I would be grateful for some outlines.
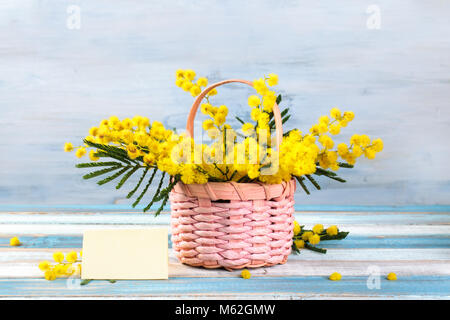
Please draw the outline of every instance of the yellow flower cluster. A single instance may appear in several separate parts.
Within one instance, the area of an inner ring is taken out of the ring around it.
[[[354,112],[348,111],[342,113],[337,107],[330,110],[330,117],[326,116],[321,116],[318,123],[314,125],[310,128],[311,135],[317,137],[321,147],[317,160],[321,168],[326,169],[339,170],[338,159],[340,157],[349,164],[354,165],[357,158],[363,154],[365,154],[367,158],[372,159],[374,158],[376,152],[380,152],[383,148],[383,143],[381,139],[376,139],[371,142],[370,138],[366,135],[354,135],[351,140],[350,148],[344,143],[339,144],[336,150],[332,150],[335,144],[332,138],[328,135],[326,133],[333,135],[339,134],[342,127],[346,127],[354,118]]]
[[[78,256],[77,252],[71,251],[64,257],[64,255],[62,252],[54,252],[53,259],[56,264],[53,264],[49,261],[41,261],[38,266],[40,270],[44,272],[44,276],[46,280],[52,281],[59,277],[72,276],[81,274],[81,264],[79,263]],[[82,251],[78,254],[82,257]],[[64,258],[67,260],[64,262]]]
[[[344,143],[338,144],[337,151],[340,157],[348,163],[353,165],[356,161],[356,159],[362,155],[369,159],[374,159],[377,153],[383,150],[383,142],[380,138],[372,140],[366,135],[358,135],[356,134],[351,137],[350,142],[350,146],[348,146]]]
[[[387,280],[393,281],[397,280],[397,275],[394,273],[392,272],[387,275]]]
[[[194,70],[188,69],[184,70],[180,69],[176,71],[176,80],[175,82],[176,86],[182,88],[185,92],[190,92],[193,97],[198,96],[201,92],[203,87],[206,87],[208,84],[208,79],[204,77],[199,77],[195,82],[196,74]],[[218,93],[215,88],[208,93],[208,96],[212,96]]]
[[[337,272],[333,272],[335,273],[332,273],[329,277],[330,280],[335,281],[340,281],[342,277],[343,276],[339,273]]]
[[[10,246],[20,246],[21,244],[21,243],[18,237],[14,237],[10,239]]]
[[[304,248],[307,242],[312,245],[315,245],[321,242],[321,237],[328,236],[334,236],[338,235],[339,231],[337,226],[333,225],[324,230],[323,224],[317,224],[310,230],[303,230],[297,221],[294,221],[293,233],[294,233],[293,239],[296,247],[298,249]]]
[[[257,94],[249,96],[250,117],[253,122],[242,122],[242,134],[234,130],[226,122],[229,111],[226,105],[213,105],[209,98],[218,93],[214,88],[206,97],[206,102],[201,105],[201,112],[209,117],[203,123],[203,128],[213,141],[208,144],[198,144],[184,134],[179,135],[165,128],[161,122],[155,121],[151,122],[148,118],[140,116],[120,120],[115,116],[102,120],[98,126],[90,128],[86,141],[104,145],[111,145],[124,150],[131,160],[145,167],[157,168],[171,176],[177,176],[186,184],[201,184],[211,181],[228,181],[247,182],[260,181],[264,183],[273,184],[291,180],[293,176],[300,177],[316,173],[318,165],[323,169],[339,170],[339,158],[353,165],[358,157],[364,154],[367,158],[372,159],[383,149],[382,139],[371,140],[367,135],[353,135],[349,145],[342,143],[335,148],[335,144],[330,135],[336,135],[353,120],[354,114],[350,111],[342,112],[336,108],[331,109],[330,116],[321,116],[318,123],[312,126],[309,133],[304,134],[298,129],[292,130],[284,136],[280,146],[275,146],[272,134],[273,125],[272,110],[277,98],[276,93],[270,89],[278,83],[278,76],[274,73],[267,76],[254,80],[253,85]],[[208,85],[208,79],[204,77],[196,78],[195,70],[185,69],[176,71],[176,85],[195,96],[199,95],[202,89]],[[105,154],[94,148],[88,152],[89,145],[74,146],[67,142],[64,146],[64,151],[69,152],[76,149],[75,153],[78,159],[88,154],[91,161],[96,161]]]
[[[249,279],[251,278],[251,274],[249,270],[248,269],[244,269],[243,271],[242,269],[241,276],[244,279]]]
[[[277,97],[276,93],[268,88],[274,86],[278,84],[278,75],[274,74],[270,74],[266,77],[257,79],[253,81],[253,86],[261,98],[256,95],[252,95],[248,98],[248,102],[249,106],[253,108],[252,113],[252,120],[260,122],[260,120],[264,123],[265,119],[259,119],[259,117],[264,117],[262,111],[268,114],[272,112]],[[259,112],[253,111],[254,109],[259,110]]]

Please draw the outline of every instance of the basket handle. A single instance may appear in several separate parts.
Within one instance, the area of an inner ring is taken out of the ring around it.
[[[249,81],[245,80],[235,79],[230,79],[215,83],[204,89],[196,99],[192,106],[187,120],[186,129],[187,132],[190,137],[193,137],[194,129],[194,120],[199,106],[201,102],[208,93],[213,89],[224,84],[237,82],[238,83],[243,83],[253,87],[253,83]],[[273,107],[273,111],[275,123],[276,135],[276,139],[278,147],[280,146],[282,141],[283,135],[282,123],[282,119],[279,108],[276,102],[275,102]]]

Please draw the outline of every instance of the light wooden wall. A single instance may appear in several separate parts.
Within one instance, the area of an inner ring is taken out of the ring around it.
[[[178,68],[191,68],[214,81],[232,77],[254,79],[270,72],[280,74],[279,90],[284,96],[285,106],[290,106],[295,114],[290,124],[306,131],[317,118],[335,106],[356,112],[356,119],[344,131],[343,139],[347,140],[352,133],[364,133],[385,140],[385,149],[375,161],[361,161],[354,170],[342,170],[342,176],[350,181],[346,184],[323,181],[324,190],[308,196],[298,192],[297,204],[311,205],[450,205],[450,175],[449,163],[450,79],[450,2],[442,0],[416,1],[411,0],[381,1],[349,0],[343,1],[170,1],[91,0],[87,1],[1,0],[0,6],[0,204],[97,204],[128,203],[123,199],[128,189],[116,193],[113,185],[101,187],[81,179],[81,170],[74,168],[75,156],[61,152],[65,141],[77,142],[102,118],[112,115],[123,117],[140,114],[182,129],[192,98],[174,86],[174,71]],[[216,99],[245,116],[248,90],[234,86]],[[381,29],[370,30],[366,24],[371,14],[365,11],[373,3],[381,9]],[[69,29],[67,9],[71,4],[81,7],[81,29]]]

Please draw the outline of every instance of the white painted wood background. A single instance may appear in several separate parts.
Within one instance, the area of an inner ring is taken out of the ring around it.
[[[113,114],[124,117],[140,114],[182,129],[192,98],[174,86],[174,71],[178,68],[192,68],[214,81],[232,77],[253,79],[271,71],[280,75],[279,91],[284,95],[285,106],[291,106],[295,115],[290,124],[306,130],[320,116],[335,106],[356,112],[356,119],[344,132],[343,138],[348,139],[351,133],[364,133],[385,139],[385,149],[374,162],[361,161],[356,169],[341,173],[349,182],[345,185],[323,180],[324,190],[309,196],[297,193],[297,204],[314,205],[449,205],[450,173],[448,162],[450,151],[449,137],[450,63],[450,2],[441,0],[319,1],[191,1],[21,0],[1,0],[0,5],[0,204],[126,204],[123,198],[127,191],[115,192],[113,186],[100,187],[81,179],[81,170],[74,168],[75,158],[61,151],[65,141],[77,142],[98,121]],[[223,90],[216,102],[226,103],[243,116],[249,89]],[[368,5],[377,4],[381,11],[381,29],[367,29]],[[70,4],[81,8],[81,28],[72,30],[66,27]]]

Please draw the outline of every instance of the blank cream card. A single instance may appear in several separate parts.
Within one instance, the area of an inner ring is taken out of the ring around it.
[[[146,229],[112,230],[91,230],[85,231],[83,239],[82,279],[109,279],[113,280],[126,279],[168,279],[168,230],[165,228],[151,228]]]

